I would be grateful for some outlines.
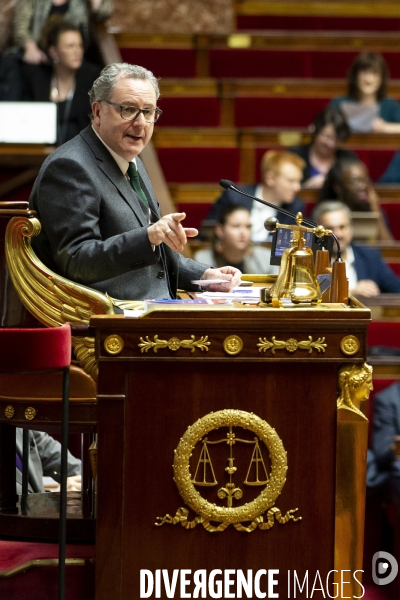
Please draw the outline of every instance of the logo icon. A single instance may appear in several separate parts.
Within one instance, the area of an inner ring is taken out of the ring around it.
[[[380,551],[373,554],[372,565],[372,576],[373,580],[376,585],[386,585],[392,582],[396,577],[398,573],[398,564],[396,560],[390,553],[384,551]]]

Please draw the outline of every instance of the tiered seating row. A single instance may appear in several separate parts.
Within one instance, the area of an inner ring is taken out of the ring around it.
[[[136,64],[144,64],[159,77],[212,77],[216,78],[229,77],[272,77],[343,78],[347,70],[358,53],[363,50],[381,52],[387,60],[393,78],[400,78],[400,66],[396,56],[399,47],[398,36],[388,31],[385,35],[366,32],[349,32],[345,35],[337,32],[314,32],[311,36],[306,32],[288,32],[265,31],[255,33],[224,35],[172,35],[118,34],[116,38],[123,60]]]
[[[326,107],[331,98],[346,93],[346,82],[342,80],[323,79],[315,80],[296,79],[292,80],[280,79],[218,79],[214,80],[209,78],[175,79],[166,78],[161,81],[161,97],[159,103],[164,113],[157,126],[182,127],[189,126],[260,127],[307,127],[312,123],[316,113]],[[389,91],[390,96],[400,99],[400,80],[392,80]]]
[[[236,15],[251,15],[259,17],[261,15],[275,15],[280,17],[293,16],[309,16],[329,18],[335,17],[348,18],[353,18],[368,17],[372,18],[381,17],[387,18],[389,14],[392,18],[400,17],[400,7],[397,0],[384,0],[380,2],[376,2],[376,0],[324,0],[324,2],[316,2],[313,0],[294,0],[282,2],[281,0],[235,0],[235,11]]]
[[[298,30],[319,31],[386,31],[400,31],[400,18],[351,16],[345,16],[285,15],[261,15],[241,14],[239,5],[238,7],[236,21],[236,29],[239,30],[289,30],[294,31]],[[314,13],[316,11],[314,2]]]
[[[249,183],[259,180],[259,169],[261,158],[264,152],[272,148],[295,146],[310,141],[310,133],[302,131],[286,132],[270,129],[245,128],[241,129],[223,128],[164,128],[155,128],[153,139],[167,180],[172,183],[197,182],[217,182],[222,178]],[[376,181],[385,170],[395,151],[400,148],[400,135],[354,134],[345,146],[357,152],[369,168],[372,179]]]

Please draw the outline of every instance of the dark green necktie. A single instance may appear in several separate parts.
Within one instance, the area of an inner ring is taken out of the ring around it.
[[[147,198],[141,187],[138,173],[135,164],[132,162],[130,162],[128,168],[128,177],[129,175],[131,185],[134,190],[139,196],[143,201],[147,207],[149,207],[149,203]]]

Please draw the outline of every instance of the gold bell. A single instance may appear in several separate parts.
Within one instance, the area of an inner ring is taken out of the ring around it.
[[[280,270],[279,274],[275,283],[271,288],[261,290],[261,306],[265,305],[280,306],[280,299],[287,298],[297,304],[302,302],[313,303],[317,303],[321,302],[322,295],[321,290],[315,275],[313,253],[311,248],[305,246],[305,241],[301,227],[292,229],[291,247],[285,249],[282,255]]]

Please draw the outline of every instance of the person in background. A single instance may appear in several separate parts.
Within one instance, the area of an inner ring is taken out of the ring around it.
[[[113,10],[112,0],[19,0],[15,8],[13,26],[13,36],[15,45],[23,51],[23,62],[32,64],[47,63],[47,54],[38,46],[42,30],[48,18],[53,14],[61,15],[74,24],[80,30],[86,47],[88,46],[90,35],[89,28],[91,16],[97,21],[103,21],[111,17]]]
[[[57,104],[58,133],[57,138],[58,145],[70,140],[90,123],[90,104],[88,94],[90,88],[100,73],[100,68],[96,66],[83,61],[83,40],[79,28],[62,18],[56,16],[50,18],[43,32],[46,50],[51,63],[35,65],[29,64],[23,64],[22,68],[23,78],[23,100],[30,101],[51,101]]]
[[[340,243],[342,259],[346,262],[346,271],[349,282],[349,290],[351,294],[367,297],[377,296],[381,293],[400,293],[400,279],[384,261],[379,250],[365,246],[357,245],[352,243],[353,234],[351,218],[351,213],[346,205],[338,201],[328,201],[320,204],[314,209],[313,218],[318,224],[332,231],[337,237]],[[334,244],[334,254],[337,246]]]
[[[212,248],[200,250],[193,256],[196,261],[213,265],[219,267],[229,264],[239,269],[242,273],[275,274],[279,273],[279,267],[270,265],[270,251],[263,247],[251,245],[251,218],[249,209],[244,206],[231,204],[222,209],[215,229]]]
[[[379,198],[372,185],[366,165],[356,157],[352,158],[348,158],[337,161],[327,175],[323,186],[320,191],[318,202],[329,200],[337,199],[341,201],[352,211],[371,211],[378,213],[378,240],[393,240],[393,237],[387,224],[385,216],[381,208]]]
[[[28,493],[37,493],[44,492],[43,476],[52,477],[55,481],[60,482],[61,466],[61,446],[59,442],[55,440],[47,433],[32,430],[29,433],[29,462]],[[67,489],[72,491],[81,489],[81,461],[75,457],[68,451]],[[16,428],[16,483],[17,493],[21,495],[22,487],[22,462],[23,440],[23,430],[20,428]]]
[[[329,106],[336,107],[343,107],[345,103],[352,103],[367,107],[377,107],[377,116],[372,122],[370,130],[374,132],[389,133],[400,133],[400,105],[395,99],[387,97],[387,88],[389,77],[389,70],[386,61],[380,54],[368,52],[357,56],[350,68],[348,75],[348,92],[346,96],[342,96],[335,98],[330,102]]]
[[[291,148],[291,152],[300,156],[305,162],[302,184],[303,188],[318,188],[322,187],[326,175],[337,160],[344,158],[357,156],[354,153],[339,147],[340,143],[347,141],[351,132],[344,115],[338,107],[328,107],[323,111],[318,113],[314,119],[312,139],[310,143]]]
[[[396,382],[376,394],[374,398],[373,409],[372,449],[375,461],[375,471],[373,481],[374,487],[387,482],[398,495],[400,492],[400,462],[399,451],[396,447],[396,436],[400,436],[400,382]]]
[[[386,170],[383,175],[379,178],[378,183],[383,184],[400,184],[400,151],[397,151],[393,157]]]
[[[301,182],[305,165],[304,160],[295,154],[287,151],[280,151],[270,150],[263,155],[261,163],[261,183],[239,187],[243,192],[269,202],[277,206],[288,210],[294,213],[300,212],[304,213],[305,205],[303,200],[296,195],[301,187]],[[280,223],[287,224],[294,224],[294,219],[256,201],[251,198],[247,198],[232,190],[226,190],[213,205],[207,217],[206,221],[218,221],[220,213],[225,206],[233,204],[245,206],[251,212],[252,236],[252,242],[265,242],[270,234],[263,228],[265,219],[272,216],[277,217]]]

